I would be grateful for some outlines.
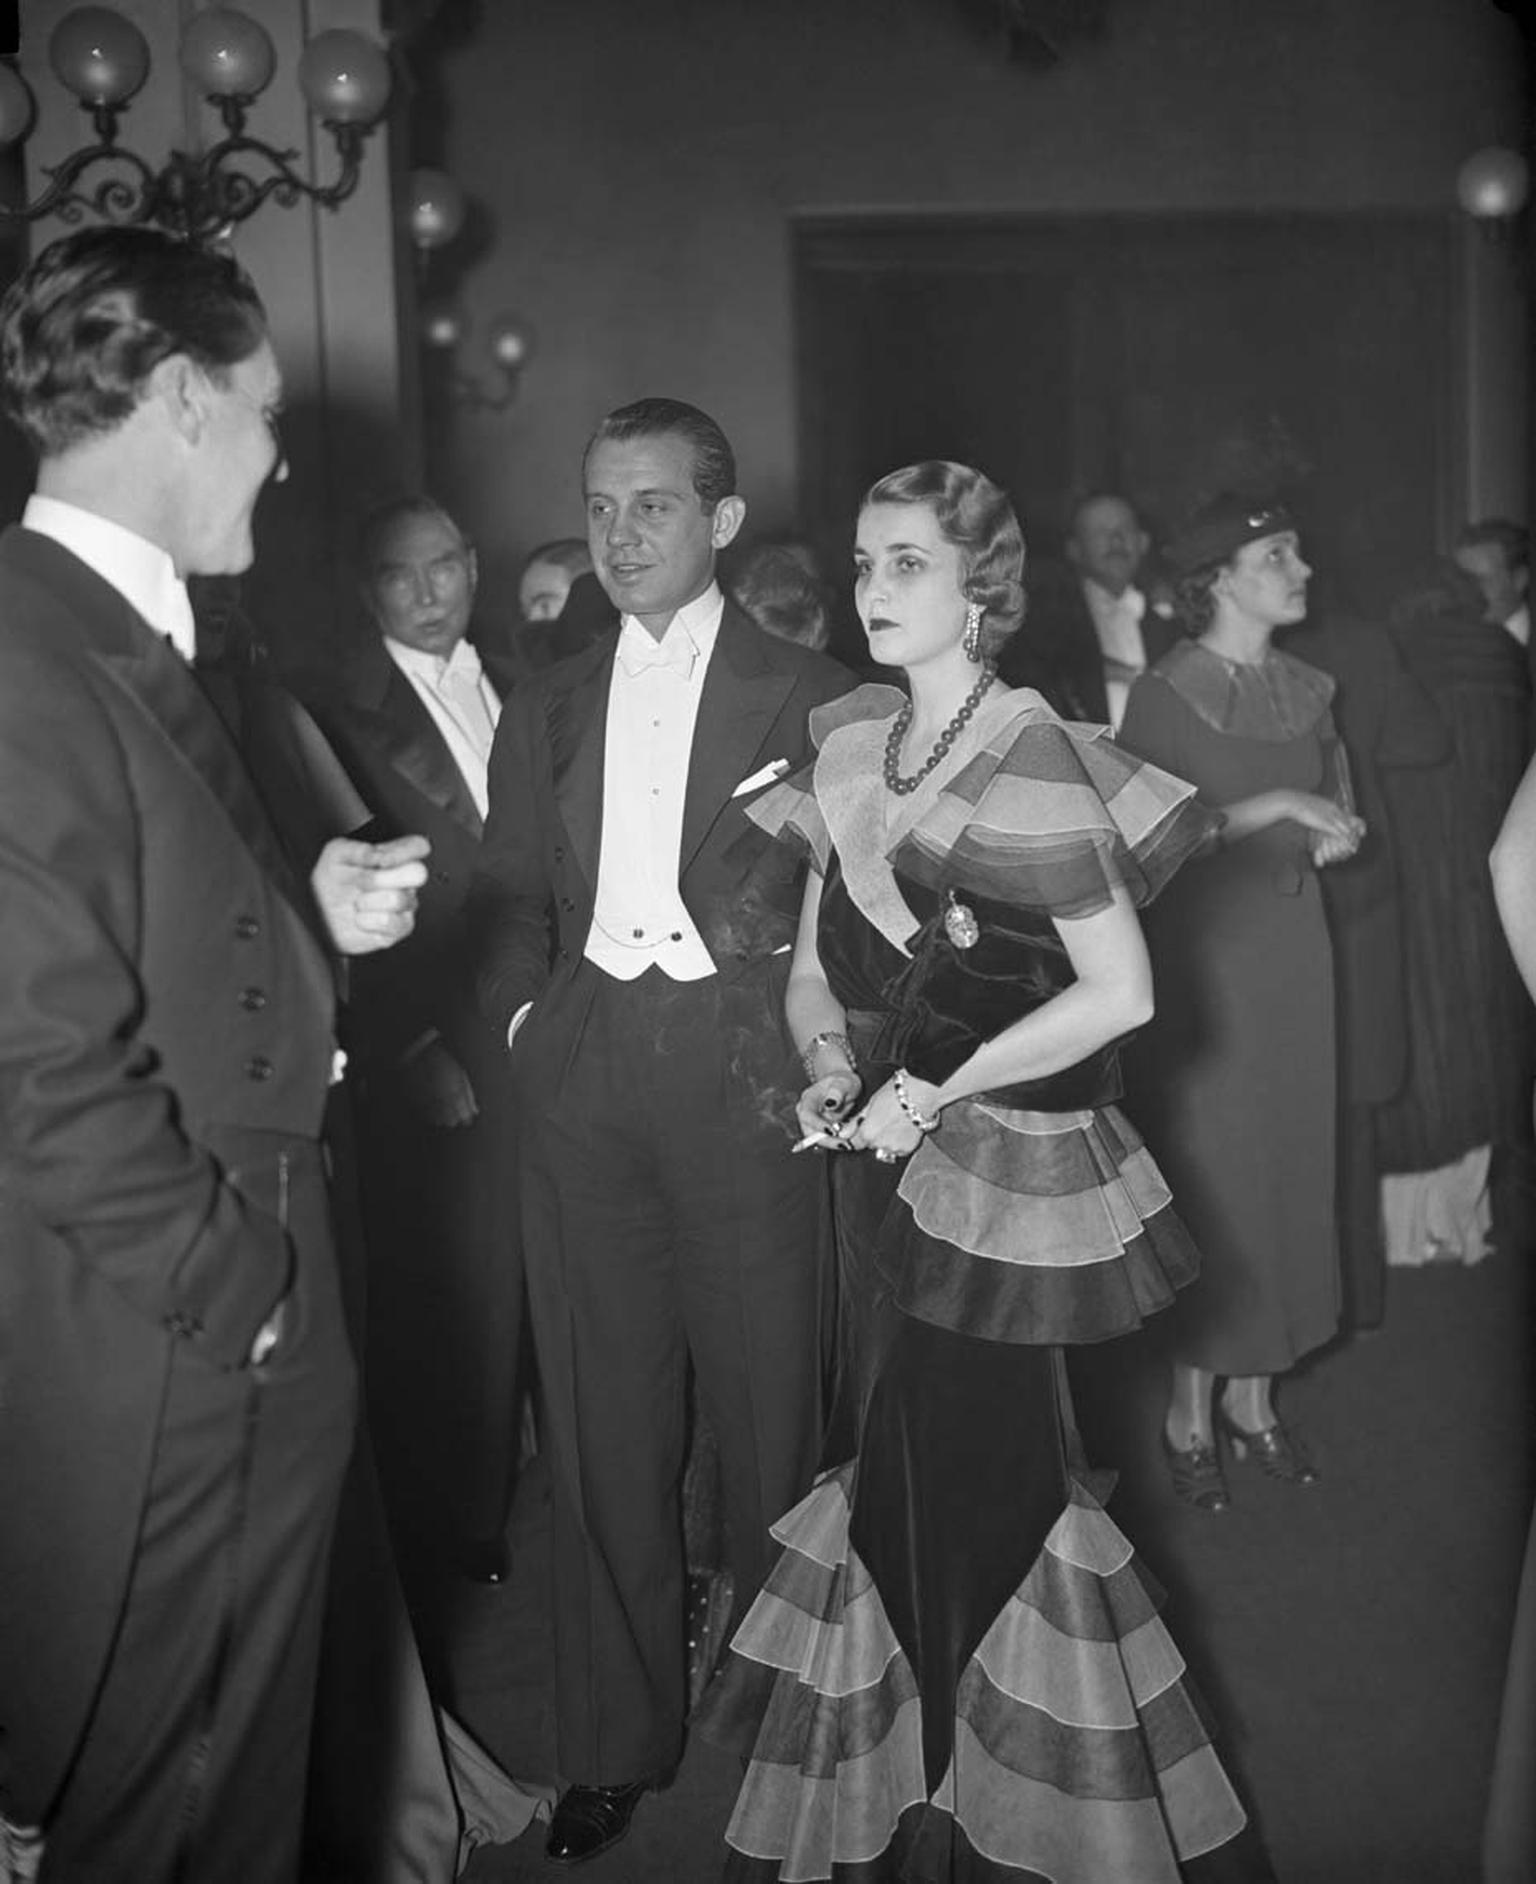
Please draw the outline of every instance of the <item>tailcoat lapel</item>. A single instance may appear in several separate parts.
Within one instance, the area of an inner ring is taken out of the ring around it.
[[[116,591],[70,551],[37,533],[16,529],[6,532],[0,554],[39,585],[60,611],[59,629],[72,637],[133,699],[205,787],[241,841],[272,878],[303,922],[310,902],[305,886],[298,881],[255,791],[230,734],[187,663]]]
[[[775,668],[765,659],[761,637],[731,603],[727,602],[700,698],[685,796],[678,876],[684,874],[738,784],[756,768],[764,739],[794,686],[793,676]]]
[[[228,732],[186,662],[160,637],[139,623],[151,644],[138,652],[104,654],[103,663],[128,688],[212,794],[244,844],[301,914],[309,901],[250,782],[246,768]]]
[[[426,799],[450,816],[478,840],[483,830],[483,821],[460,771],[428,711],[405,676],[391,662],[381,709],[373,716],[385,761]]]
[[[595,890],[597,880],[602,828],[607,712],[617,640],[610,635],[582,662],[566,685],[551,687],[545,712],[556,804],[576,861]]]

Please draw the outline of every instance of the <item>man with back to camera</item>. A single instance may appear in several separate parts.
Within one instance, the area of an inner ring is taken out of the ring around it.
[[[229,737],[188,666],[194,640],[184,578],[247,568],[254,506],[266,479],[287,474],[275,428],[283,388],[257,292],[233,260],[143,229],[95,228],[50,245],[0,305],[6,405],[41,454],[22,528],[0,538],[0,908],[8,969],[0,990],[0,1078],[5,1160],[0,1206],[0,1563],[0,1822],[42,1844],[46,1884],[289,1884],[296,1873],[320,1617],[335,1502],[353,1439],[354,1374],[340,1307],[319,1133],[329,1083],[337,1072],[329,943],[360,954],[407,932],[425,844],[328,843],[308,885],[293,872]]]
[[[846,690],[850,677],[822,655],[767,638],[719,593],[714,564],[744,518],[731,449],[716,423],[690,404],[649,398],[608,415],[587,446],[582,470],[593,561],[623,621],[619,632],[516,690],[503,715],[491,761],[491,807],[474,894],[484,1007],[511,1048],[530,1311],[546,1405],[553,1488],[558,1767],[568,1786],[552,1819],[547,1851],[561,1862],[588,1858],[623,1836],[640,1796],[678,1761],[685,1703],[681,1529],[677,1503],[687,1362],[719,1444],[737,1605],[748,1602],[769,1565],[769,1525],[809,1487],[818,1442],[826,1197],[822,1161],[791,1158],[793,1100],[804,1082],[782,1011],[804,869],[747,820],[743,806],[808,755],[808,710]]]
[[[438,1554],[472,1579],[500,1583],[509,1570],[504,1534],[515,1462],[517,1361],[521,1335],[522,1269],[501,1222],[504,1058],[483,1028],[464,958],[464,903],[483,833],[490,745],[510,680],[504,661],[479,654],[468,637],[478,578],[476,554],[449,513],[427,496],[408,496],[382,505],[363,520],[358,547],[360,589],[375,635],[344,674],[339,697],[320,714],[326,731],[383,833],[427,835],[433,855],[413,934],[403,945],[360,965],[352,977],[353,1044],[359,1062],[364,1194],[370,1230],[370,1398],[381,1469],[412,1531],[429,1531]]]
[[[1003,676],[1011,685],[1035,687],[1063,717],[1119,727],[1131,684],[1179,639],[1177,627],[1156,608],[1136,584],[1151,543],[1132,504],[1117,493],[1102,491],[1083,496],[1072,509],[1064,549],[1071,571],[1046,572],[1030,590],[1025,628],[1009,642],[1002,659]]]

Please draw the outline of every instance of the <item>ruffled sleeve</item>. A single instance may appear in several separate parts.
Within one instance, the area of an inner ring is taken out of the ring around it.
[[[897,870],[936,890],[954,888],[1055,918],[1078,919],[1107,908],[1120,888],[1137,908],[1151,901],[1186,858],[1206,841],[1218,822],[1196,799],[1194,786],[1128,754],[1102,728],[1075,724],[1035,708],[1004,724],[991,741],[950,780],[933,805],[904,837],[892,861]]]
[[[819,874],[826,875],[832,848],[829,829],[814,788],[817,759],[813,759],[745,806],[745,815],[773,838],[806,854]],[[830,735],[844,727],[889,718],[905,697],[895,688],[869,683],[812,710],[807,721],[812,744],[818,756]]]

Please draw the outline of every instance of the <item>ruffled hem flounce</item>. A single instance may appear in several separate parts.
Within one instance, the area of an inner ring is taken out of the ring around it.
[[[1199,1253],[1172,1207],[1169,1190],[1137,1131],[1115,1107],[1070,1114],[1011,1112],[971,1103],[949,1107],[940,1130],[926,1138],[904,1171],[899,1192],[905,1211],[893,1210],[880,1231],[877,1262],[898,1306],[914,1317],[956,1332],[1007,1343],[1075,1345],[1106,1340],[1137,1329],[1199,1275]]]
[[[1087,1489],[1077,1485],[1038,1558],[966,1664],[956,1693],[954,1754],[938,1791],[929,1797],[924,1779],[919,1690],[868,1572],[849,1542],[850,1464],[827,1476],[774,1530],[784,1549],[695,1720],[703,1734],[748,1756],[746,1775],[729,1828],[726,1879],[735,1884],[1020,1884],[1170,1884],[1244,1832],[1246,1816],[1213,1748],[1149,1583],[1137,1570],[1129,1544]]]

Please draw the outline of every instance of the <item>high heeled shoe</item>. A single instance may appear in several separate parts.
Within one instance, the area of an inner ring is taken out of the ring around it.
[[[1298,1435],[1276,1416],[1270,1425],[1258,1431],[1250,1431],[1239,1426],[1224,1408],[1217,1408],[1216,1420],[1237,1462],[1245,1462],[1250,1456],[1269,1477],[1306,1487],[1319,1481],[1321,1474]]]
[[[1201,1510],[1217,1514],[1228,1509],[1231,1501],[1228,1486],[1216,1446],[1196,1440],[1187,1448],[1176,1448],[1163,1431],[1162,1444],[1176,1498]]]

